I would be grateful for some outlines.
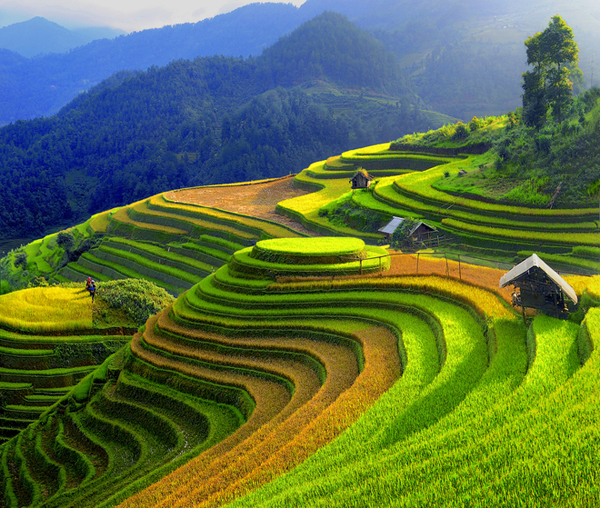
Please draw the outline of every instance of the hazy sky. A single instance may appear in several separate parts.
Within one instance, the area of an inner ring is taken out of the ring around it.
[[[77,25],[106,26],[123,29],[128,32],[174,24],[199,21],[206,18],[231,11],[241,6],[251,3],[255,3],[259,0],[87,0],[0,0],[0,26],[27,20],[35,16],[40,16],[65,26],[70,27]],[[291,3],[298,6],[306,0],[270,0],[279,3]]]

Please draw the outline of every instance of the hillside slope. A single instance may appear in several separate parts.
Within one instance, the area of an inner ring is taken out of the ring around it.
[[[224,183],[280,176],[301,170],[312,161],[353,146],[359,146],[444,124],[445,118],[418,110],[418,101],[395,60],[381,46],[339,15],[328,13],[305,24],[302,30],[279,42],[264,56],[252,59],[216,57],[174,62],[163,68],[152,68],[144,73],[119,75],[77,98],[54,117],[13,124],[0,129],[0,142],[5,148],[0,156],[0,180],[5,190],[0,206],[0,233],[3,237],[42,233],[53,226],[81,220],[93,213],[174,188],[211,183]],[[300,65],[307,39],[338,48],[335,54],[325,51],[315,67]],[[353,74],[341,73],[338,64],[353,69]],[[344,45],[350,35],[355,42],[350,49]],[[280,87],[291,83],[297,85],[289,90]],[[287,61],[300,63],[290,68]]]

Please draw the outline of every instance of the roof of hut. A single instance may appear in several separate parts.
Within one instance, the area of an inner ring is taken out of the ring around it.
[[[361,168],[362,169],[358,169],[358,170],[352,178],[351,180],[353,180],[359,175],[361,175],[370,181],[373,180],[373,177],[365,170]]]
[[[574,303],[579,302],[575,291],[562,277],[534,253],[534,254],[514,267],[502,277],[501,276],[499,287],[502,288],[527,275],[533,268],[537,268],[543,271]]]
[[[396,230],[405,220],[405,218],[393,216],[392,220],[388,222],[389,223],[384,226],[377,231],[386,234],[392,235]],[[425,223],[418,221],[414,225],[410,232],[407,234],[411,235],[422,225],[433,231],[436,229],[430,226]]]

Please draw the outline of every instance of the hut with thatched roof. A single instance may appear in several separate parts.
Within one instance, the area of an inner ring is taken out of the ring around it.
[[[367,171],[363,169],[359,169],[356,173],[350,180],[352,184],[352,189],[360,189],[369,188],[373,180],[373,178]]]

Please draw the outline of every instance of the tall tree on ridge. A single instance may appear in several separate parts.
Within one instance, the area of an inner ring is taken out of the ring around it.
[[[559,15],[552,17],[547,29],[528,38],[525,42],[527,50],[527,63],[533,66],[533,70],[523,73],[523,113],[525,124],[539,129],[544,123],[547,112],[551,108],[553,115],[560,124],[562,120],[562,113],[572,100],[572,83],[569,79],[570,71],[568,64],[572,67],[577,65],[578,57],[578,48],[572,30]]]

